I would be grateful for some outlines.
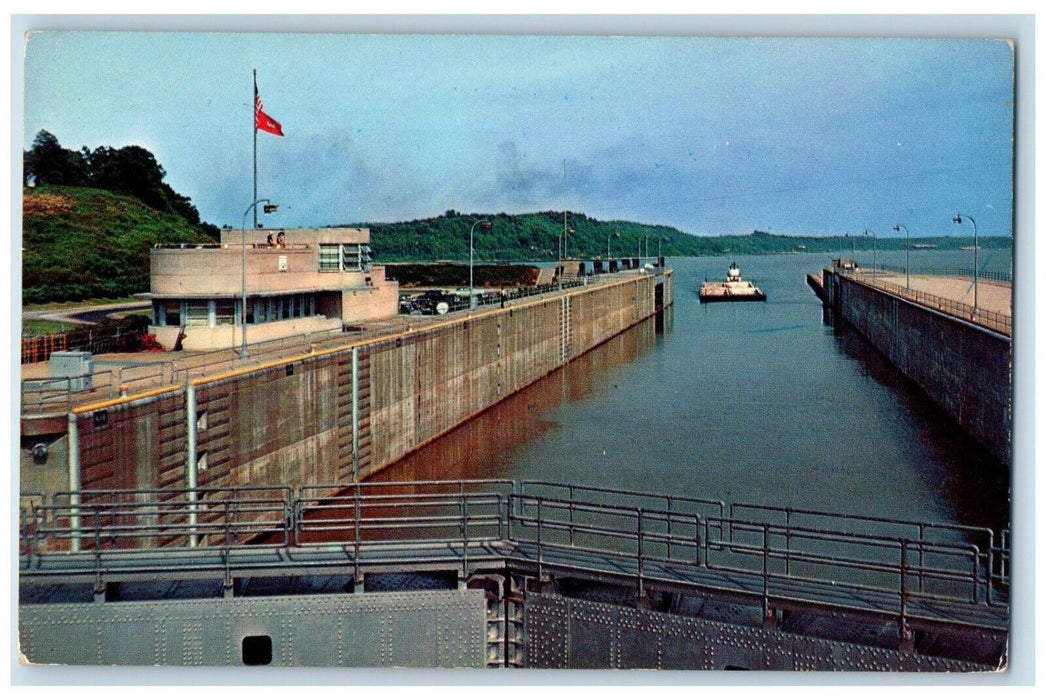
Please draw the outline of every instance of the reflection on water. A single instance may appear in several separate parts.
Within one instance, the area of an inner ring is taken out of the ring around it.
[[[543,479],[708,498],[860,514],[1000,527],[1008,521],[1008,469],[995,461],[854,331],[823,324],[822,305],[805,283],[805,274],[819,271],[832,256],[813,254],[736,258],[744,274],[769,294],[767,303],[699,305],[696,292],[702,280],[722,277],[730,260],[723,258],[673,259],[675,303],[663,319],[645,321],[376,475],[381,480],[486,478]]]
[[[414,452],[373,476],[368,481],[406,481],[460,479],[517,478],[513,473],[512,465],[515,452],[548,434],[563,429],[563,423],[550,415],[550,410],[589,399],[604,388],[609,369],[632,363],[654,347],[655,334],[671,315],[671,309],[657,319],[649,319],[619,335],[497,404],[470,421]]]

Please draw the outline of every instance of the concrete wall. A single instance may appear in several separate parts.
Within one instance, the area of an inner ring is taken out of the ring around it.
[[[837,274],[827,268],[824,272],[824,291],[827,303],[935,401],[964,429],[987,448],[1002,464],[1009,465],[1012,457],[1011,437],[1012,425],[1012,351],[1010,338],[893,296]]]
[[[247,326],[247,342],[251,344],[312,333],[320,333],[340,330],[343,326],[341,318],[335,313],[334,317],[321,315],[260,323]],[[224,326],[194,326],[185,328],[186,334],[183,340],[183,349],[189,351],[207,351],[216,348],[238,348],[242,341],[241,333],[242,325],[226,325]],[[165,348],[174,348],[181,327],[170,326],[149,326],[149,330]]]
[[[188,486],[193,473],[198,487],[222,489],[250,485],[345,483],[375,472],[654,313],[655,284],[670,278],[666,276],[636,275],[507,308],[489,310],[381,338],[263,365],[258,368],[194,380],[189,387],[170,387],[145,394],[75,408],[77,449],[70,451],[84,489],[132,489]]]

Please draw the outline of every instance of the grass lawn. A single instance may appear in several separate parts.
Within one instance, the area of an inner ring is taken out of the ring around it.
[[[58,302],[43,304],[39,304],[23,305],[23,312],[61,310],[65,310],[93,306],[102,306],[138,302],[142,302],[142,300],[133,296],[128,296],[119,298],[102,298],[88,299],[76,302]]]
[[[60,321],[49,320],[23,319],[22,326],[22,335],[38,336],[58,334],[78,328],[78,324],[74,324]]]

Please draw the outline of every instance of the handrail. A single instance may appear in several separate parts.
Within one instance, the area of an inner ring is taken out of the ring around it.
[[[916,275],[945,276],[952,277],[966,277],[971,279],[975,276],[972,268],[925,266],[908,270],[904,266],[879,263],[871,268],[860,268],[867,274],[868,270],[890,272],[900,274],[908,273]],[[982,281],[991,281],[1012,284],[1012,273],[981,270],[975,275]]]
[[[871,277],[865,274],[858,275],[856,271],[836,268],[835,272],[859,284],[878,289],[923,306],[981,326],[1008,336],[1012,336],[1012,314],[1005,314],[970,305],[930,293],[912,289]]]
[[[1005,530],[985,546],[955,539],[953,531],[921,524],[913,530],[882,531],[873,527],[891,519],[839,515],[822,523],[759,517],[776,509],[741,517],[754,503],[729,507],[723,514],[680,507],[719,503],[693,498],[656,494],[575,485],[572,499],[526,492],[527,487],[570,492],[570,484],[500,480],[464,480],[291,486],[59,492],[50,499],[25,498],[20,526],[20,567],[23,574],[86,566],[102,582],[111,558],[121,557],[122,566],[138,554],[153,573],[167,566],[174,572],[184,564],[174,555],[167,564],[164,555],[221,553],[227,584],[236,573],[235,553],[275,547],[303,553],[276,557],[288,563],[335,551],[344,552],[359,577],[361,564],[380,547],[398,546],[399,556],[422,563],[435,552],[456,552],[462,572],[469,571],[471,547],[487,544],[515,548],[522,562],[529,560],[525,548],[534,547],[539,577],[552,568],[630,577],[641,594],[654,581],[712,589],[738,588],[735,592],[751,594],[755,585],[767,611],[778,601],[810,602],[827,591],[849,594],[853,606],[873,605],[880,614],[897,615],[903,628],[929,604],[943,610],[955,605],[1005,609],[1008,601],[1009,533]],[[624,494],[665,503],[664,507],[608,502]]]

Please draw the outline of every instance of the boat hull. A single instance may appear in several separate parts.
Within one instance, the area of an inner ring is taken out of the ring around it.
[[[717,294],[705,294],[699,293],[699,299],[700,303],[737,302],[765,302],[767,298],[764,293],[760,292],[752,294],[733,294],[729,295]]]

